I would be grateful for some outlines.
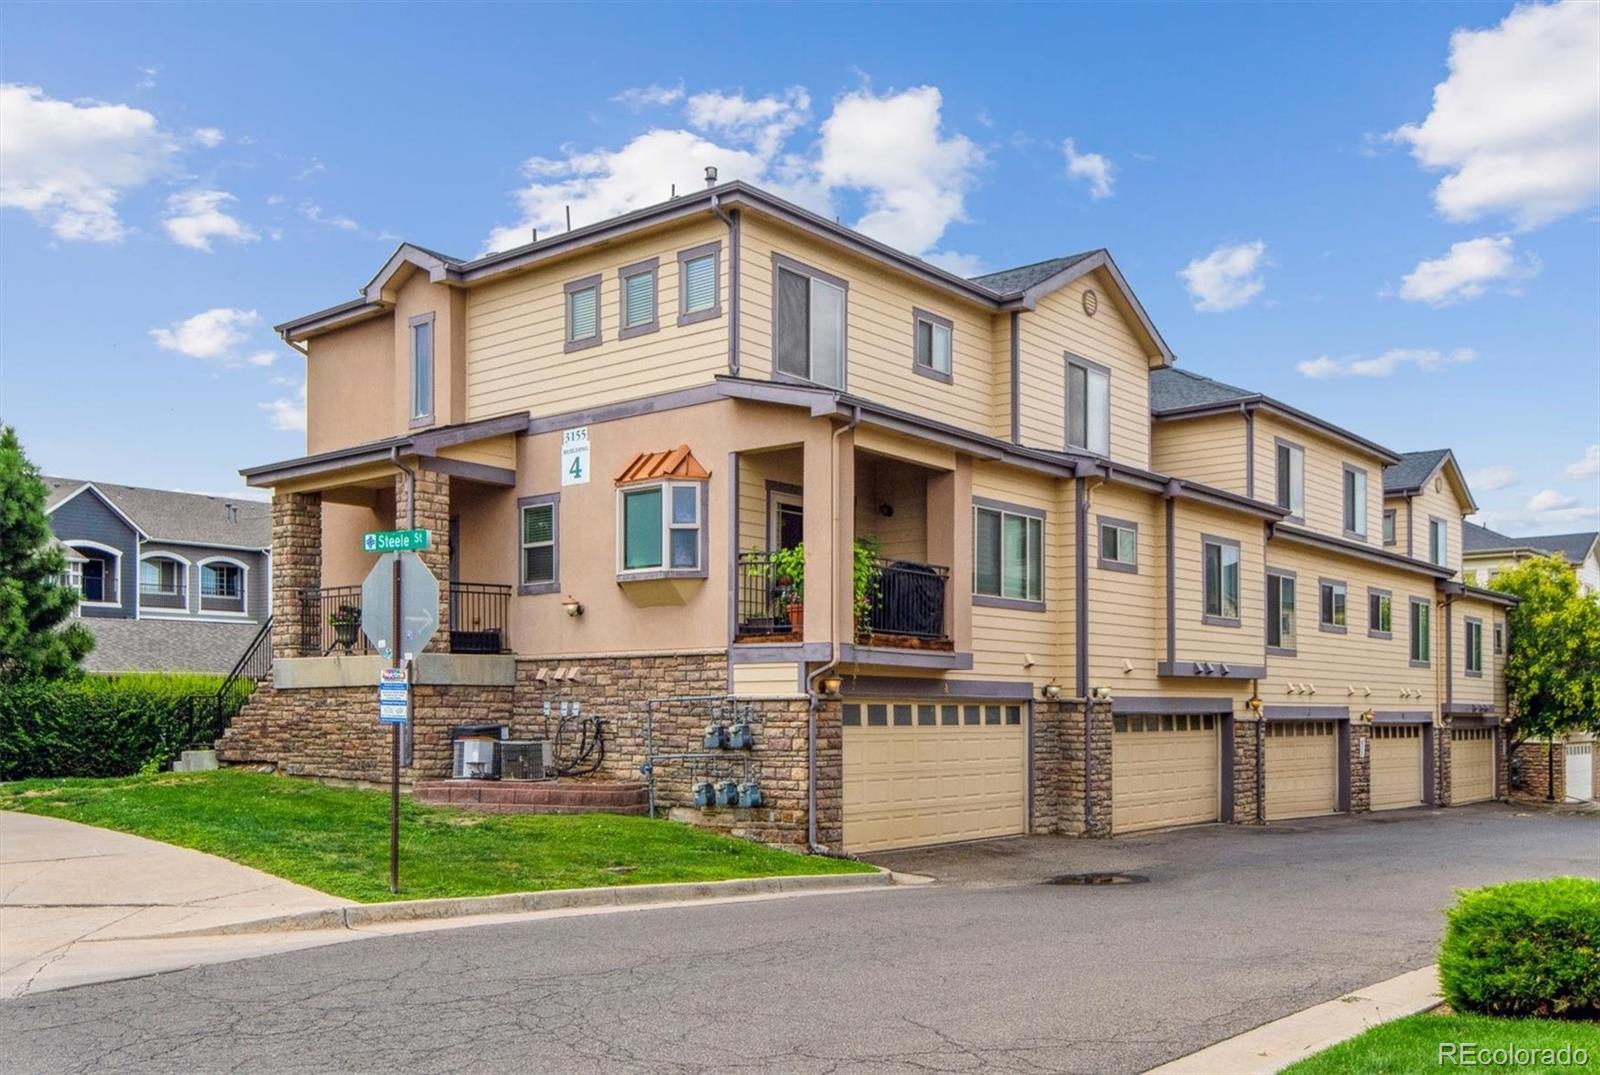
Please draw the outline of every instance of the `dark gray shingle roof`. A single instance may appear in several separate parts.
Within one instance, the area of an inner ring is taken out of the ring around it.
[[[1043,261],[970,278],[971,282],[1003,295],[1021,292],[1067,269],[1100,251],[1095,250]]]
[[[271,542],[270,503],[257,500],[127,486],[98,481],[45,476],[47,509],[65,499],[86,483],[91,484],[151,539],[180,543],[189,542],[254,549],[268,548]]]
[[[1418,489],[1449,453],[1449,449],[1432,450],[1402,453],[1402,462],[1384,468],[1384,493],[1395,493]]]
[[[1600,532],[1593,531],[1562,534],[1509,536],[1466,521],[1463,527],[1463,544],[1465,553],[1492,552],[1517,549],[1533,549],[1545,554],[1558,553],[1574,565],[1581,563],[1600,536]]]
[[[1158,413],[1243,399],[1258,398],[1259,394],[1178,368],[1169,367],[1152,371],[1150,378],[1150,405],[1152,412]]]
[[[85,618],[79,621],[96,637],[96,646],[82,663],[86,671],[107,673],[151,671],[226,674],[240,658],[258,630],[258,622],[224,623],[158,619]],[[244,674],[258,677],[270,669],[270,646],[260,646]]]

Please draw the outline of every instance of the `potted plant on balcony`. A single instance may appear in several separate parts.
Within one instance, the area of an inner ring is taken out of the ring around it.
[[[875,536],[868,535],[856,538],[853,548],[853,613],[858,636],[870,636],[872,632],[871,615],[874,601],[879,589],[878,583],[882,573],[881,558],[881,544]]]
[[[341,603],[329,618],[329,624],[334,628],[335,644],[348,654],[357,641],[360,628],[361,612],[359,606]]]
[[[784,607],[791,630],[798,634],[803,633],[804,617],[803,595],[804,591],[805,555],[803,543],[790,548],[774,550],[768,554],[768,566],[775,589],[775,598]]]

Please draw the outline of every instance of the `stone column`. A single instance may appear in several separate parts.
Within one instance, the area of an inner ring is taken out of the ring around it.
[[[1435,748],[1434,793],[1436,807],[1447,807],[1452,805],[1453,797],[1452,786],[1452,753],[1451,740],[1452,730],[1448,717],[1434,727]]]
[[[1113,726],[1110,701],[1086,702],[1074,700],[1058,703],[1062,716],[1060,730],[1065,772],[1059,794],[1061,832],[1099,837],[1111,836],[1112,827],[1112,746]]]
[[[1043,700],[1033,705],[1033,759],[1034,785],[1032,831],[1036,834],[1051,834],[1068,831],[1063,822],[1066,763],[1064,747],[1066,717],[1060,703]]]
[[[449,593],[450,533],[450,479],[448,475],[423,469],[419,465],[415,471],[415,489],[409,490],[407,477],[403,474],[397,476],[395,489],[396,515],[395,525],[398,529],[410,525],[430,531],[430,548],[418,554],[423,562],[440,582],[439,628],[424,652],[449,652],[450,597]],[[413,504],[407,497],[414,497],[414,514],[408,510]]]
[[[303,599],[304,591],[315,590],[321,586],[321,493],[279,493],[274,494],[271,504],[271,575],[273,626],[272,631],[272,652],[276,659],[320,653],[320,603]]]
[[[1366,721],[1353,717],[1348,723],[1348,748],[1347,763],[1348,767],[1347,810],[1352,814],[1368,812],[1370,808],[1370,781],[1372,738],[1372,725]]]
[[[1246,708],[1233,715],[1231,752],[1232,768],[1233,813],[1232,821],[1237,824],[1261,824],[1264,816],[1260,792],[1260,762],[1264,721]]]

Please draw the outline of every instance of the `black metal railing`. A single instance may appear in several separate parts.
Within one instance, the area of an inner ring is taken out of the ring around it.
[[[856,628],[863,634],[938,640],[947,638],[946,617],[951,571],[945,567],[904,560],[875,559],[865,585],[864,605]],[[793,584],[775,572],[770,552],[746,552],[737,557],[737,605],[736,638],[798,635],[803,627],[803,604],[797,597]]]
[[[511,589],[507,584],[453,583],[448,586],[450,651],[454,653],[499,653],[508,651],[506,625]]]
[[[141,606],[149,608],[164,608],[187,609],[187,596],[185,588],[181,585],[174,587],[164,587],[158,584],[149,584],[141,583],[139,589]]]
[[[946,610],[950,579],[950,568],[911,561],[878,559],[874,563],[874,571],[866,584],[865,605],[857,626],[862,633],[903,636],[933,640],[946,638]]]
[[[771,553],[752,551],[737,555],[737,637],[750,637],[799,634],[801,625],[794,622],[801,615],[800,601],[791,582],[775,574]]]
[[[500,653],[509,651],[507,620],[512,587],[504,584],[456,583],[447,585],[449,653]],[[361,586],[341,586],[306,590],[301,593],[305,633],[300,646],[301,656],[312,656],[369,654],[375,651],[361,629]]]

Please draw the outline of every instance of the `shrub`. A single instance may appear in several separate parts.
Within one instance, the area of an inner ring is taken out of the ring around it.
[[[215,734],[220,716],[234,712],[255,686],[248,680],[236,681],[220,711],[210,701],[222,686],[222,676],[137,673],[112,676],[84,676],[66,680],[31,680],[7,685],[0,693],[0,781],[36,777],[101,777],[133,775],[149,765],[162,766],[184,749],[207,743]]]
[[[1447,913],[1447,925],[1439,962],[1444,997],[1456,1011],[1501,1016],[1600,1019],[1600,880],[1569,877],[1540,881],[1513,882],[1460,893],[1458,903]]]

